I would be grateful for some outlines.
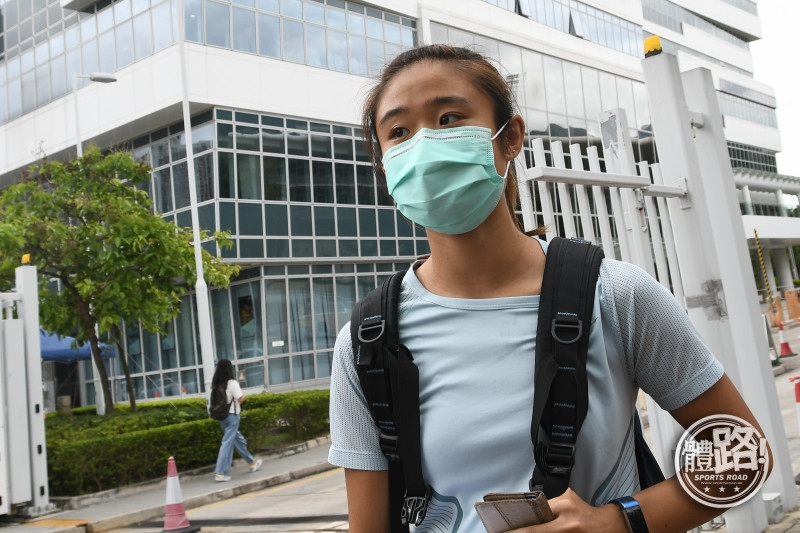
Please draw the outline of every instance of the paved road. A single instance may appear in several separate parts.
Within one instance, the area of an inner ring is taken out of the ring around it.
[[[296,481],[243,495],[232,499],[223,500],[187,511],[187,516],[192,526],[201,526],[203,533],[257,532],[262,533],[299,533],[348,531],[343,469],[336,469]],[[117,532],[122,533],[158,533],[163,530],[164,520],[153,520]]]

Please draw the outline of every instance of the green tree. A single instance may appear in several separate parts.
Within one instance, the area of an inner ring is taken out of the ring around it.
[[[114,411],[108,377],[100,358],[99,336],[108,333],[117,345],[125,373],[131,406],[135,411],[135,400],[120,330],[120,323],[138,324],[150,332],[162,332],[164,324],[180,312],[180,299],[196,281],[193,236],[190,228],[180,228],[152,213],[152,203],[147,193],[132,186],[149,180],[150,167],[134,160],[130,153],[119,151],[104,155],[93,146],[80,159],[66,163],[45,161],[32,167],[19,183],[5,190],[0,197],[0,291],[11,285],[22,254],[29,253],[33,264],[37,266],[40,285],[40,321],[45,329],[63,336],[72,335],[78,343],[89,342],[100,376],[107,410]],[[238,272],[238,266],[227,264],[203,250],[205,280],[209,286],[227,286],[231,277]],[[228,235],[217,233],[211,237],[204,232],[201,239],[212,238],[222,246],[230,246]]]

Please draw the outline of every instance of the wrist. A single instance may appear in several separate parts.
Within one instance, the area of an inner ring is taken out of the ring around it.
[[[610,503],[617,507],[619,512],[626,526],[627,531],[631,533],[649,533],[649,531],[641,508],[637,500],[629,496],[625,496],[611,501]]]

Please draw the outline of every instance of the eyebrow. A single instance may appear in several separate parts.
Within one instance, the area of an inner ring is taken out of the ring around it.
[[[461,96],[450,95],[446,96],[437,96],[425,103],[424,105],[428,107],[434,107],[449,104],[468,104],[470,100]],[[387,111],[381,118],[378,125],[381,126],[394,117],[400,114],[407,112],[408,108],[405,106],[398,106]]]

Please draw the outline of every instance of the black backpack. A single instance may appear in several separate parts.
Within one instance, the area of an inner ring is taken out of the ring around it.
[[[226,389],[214,388],[211,393],[208,412],[211,418],[221,421],[226,419],[230,411],[230,407],[233,401],[229,402],[227,400],[227,393]]]
[[[602,249],[582,240],[555,237],[549,244],[540,298],[535,361],[534,405],[531,434],[534,447],[535,467],[529,484],[531,490],[543,491],[548,499],[560,495],[567,489],[573,465],[576,439],[588,409],[588,382],[586,372],[590,326],[599,270],[603,257]],[[380,448],[389,461],[390,517],[392,533],[407,532],[409,524],[420,525],[424,518],[432,492],[422,477],[421,458],[418,370],[408,349],[399,342],[397,311],[403,272],[394,274],[355,305],[351,318],[351,336],[356,367],[361,387],[375,422],[380,431]],[[635,448],[640,484],[644,489],[665,479],[642,434],[638,414],[634,409]]]

